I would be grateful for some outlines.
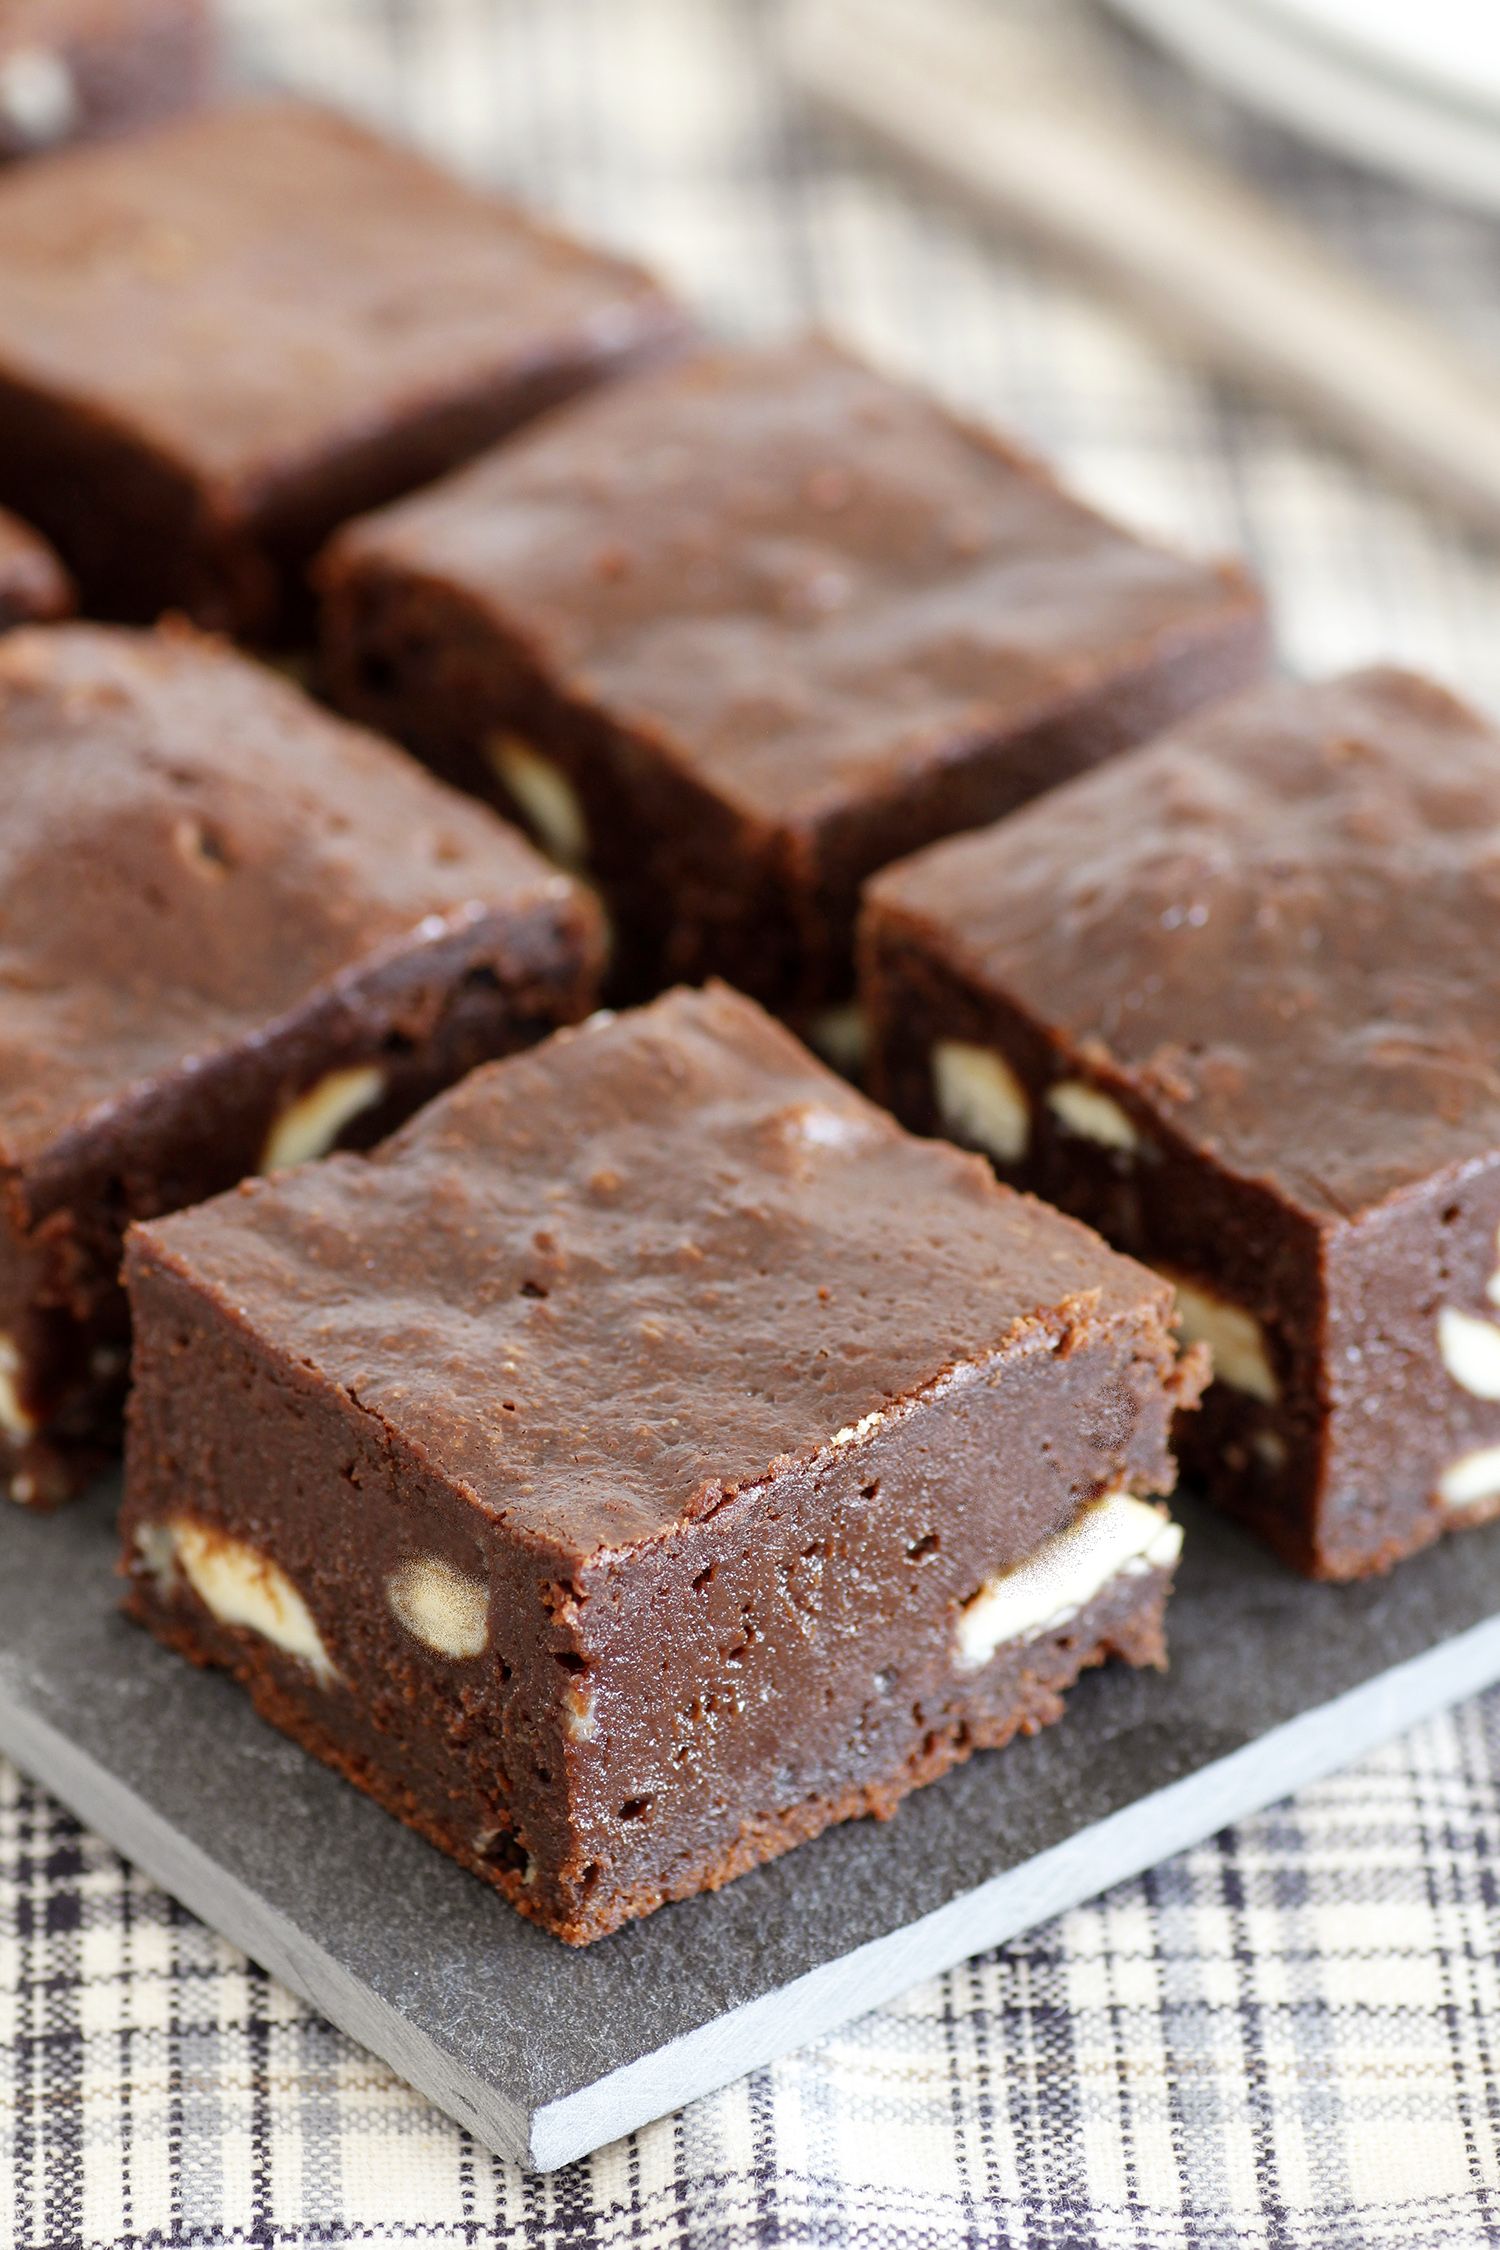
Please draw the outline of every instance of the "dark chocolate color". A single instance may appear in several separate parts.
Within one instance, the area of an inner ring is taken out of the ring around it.
[[[998,825],[889,869],[871,888],[864,945],[879,1089],[911,1123],[937,1125],[930,1057],[937,1040],[960,1040],[1002,1052],[1030,1094],[1032,1146],[1010,1175],[1089,1219],[1122,1247],[1210,1288],[1260,1321],[1281,1396],[1259,1401],[1216,1381],[1188,1447],[1196,1469],[1303,1567],[1338,1576],[1384,1565],[1458,1520],[1435,1486],[1455,1458],[1500,1441],[1500,1408],[1459,1388],[1438,1356],[1437,1312],[1445,1303],[1488,1318],[1500,1199],[1500,990],[1488,968],[1486,936],[1500,906],[1500,734],[1437,687],[1399,672],[1373,671],[1316,686],[1273,685]],[[1140,1132],[1139,1150],[1106,1149],[1058,1123],[1047,1094],[1060,1079],[1079,1079],[1111,1096]]]
[[[360,1138],[378,1135],[462,1071],[588,1009],[599,964],[597,917],[586,898],[484,809],[444,789],[392,748],[329,717],[279,677],[182,628],[141,635],[100,626],[21,629],[0,643],[0,766],[7,809],[0,840],[0,1138],[7,1223],[0,1244],[0,1327],[21,1364],[12,1377],[39,1436],[11,1450],[21,1498],[58,1497],[74,1473],[53,1442],[106,1435],[125,1325],[116,1275],[123,1225],[223,1188],[256,1166],[288,1105],[332,1072],[374,1066],[384,1087],[350,1128]]]
[[[26,622],[52,622],[70,615],[74,601],[72,585],[53,549],[29,526],[0,508],[0,631]]]
[[[877,1811],[972,1750],[1058,1715],[1061,1689],[1106,1652],[1157,1660],[1167,1573],[1113,1583],[1072,1625],[960,1677],[951,1642],[958,1609],[988,1576],[1026,1557],[1107,1488],[1170,1489],[1170,1415],[1200,1380],[1169,1340],[1170,1291],[1056,1213],[1002,1189],[974,1158],[908,1137],[741,997],[720,987],[591,1024],[466,1080],[369,1157],[335,1158],[132,1233],[127,1262],[139,1341],[123,1524],[136,1613],[197,1659],[235,1668],[267,1715],[573,1942],[729,1877],[842,1817]],[[335,1672],[328,1681],[254,1634],[223,1629],[155,1557],[157,1527],[183,1518],[270,1555],[304,1596]],[[386,1597],[392,1573],[431,1558],[482,1590],[483,1646],[444,1656],[404,1627]]]
[[[145,127],[192,106],[209,92],[214,75],[216,45],[210,0],[4,0],[0,7],[0,163]]]
[[[95,612],[143,619],[171,606],[252,637],[286,626],[305,558],[340,520],[442,472],[537,412],[666,343],[683,318],[640,270],[579,246],[348,121],[307,105],[280,99],[223,106],[116,147],[76,152],[0,179],[0,495],[53,536]]]
[[[1067,495],[1036,463],[817,340],[767,350],[723,351],[629,382],[426,493],[345,530],[324,564],[326,672],[342,704],[401,737],[454,779],[505,801],[485,748],[496,731],[515,731],[560,765],[583,801],[591,871],[608,895],[620,935],[622,991],[716,972],[794,1016],[847,993],[857,885],[873,868],[925,841],[986,820],[1257,673],[1264,658],[1262,606],[1243,573],[1191,562],[1130,537]]]

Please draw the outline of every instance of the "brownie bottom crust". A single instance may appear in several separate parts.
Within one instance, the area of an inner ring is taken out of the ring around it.
[[[262,1717],[504,1896],[516,1910],[572,1945],[586,1945],[668,1903],[712,1891],[845,1819],[892,1817],[904,1797],[982,1750],[997,1749],[1062,1718],[1066,1693],[1084,1671],[1114,1658],[1135,1667],[1166,1668],[1165,1616],[1181,1535],[1162,1510],[1151,1509],[1160,1527],[1144,1552],[1130,1556],[1076,1609],[1001,1642],[970,1671],[931,1669],[872,1768],[862,1741],[851,1737],[846,1773],[796,1803],[769,1810],[747,1807],[736,1831],[704,1853],[689,1850],[648,1885],[618,1891],[592,1905],[556,1892],[507,1830],[487,1837],[464,1813],[461,1786],[449,1793],[432,1759],[430,1743],[407,1744],[361,1700],[304,1658],[284,1652],[262,1634],[213,1613],[150,1527],[137,1526],[124,1613],[190,1662],[232,1673]],[[200,1552],[212,1556],[219,1533],[202,1526]],[[986,1588],[962,1616],[977,1618]]]

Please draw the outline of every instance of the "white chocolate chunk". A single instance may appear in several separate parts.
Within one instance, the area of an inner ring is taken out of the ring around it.
[[[1454,1382],[1472,1395],[1487,1400],[1500,1400],[1500,1325],[1452,1307],[1442,1307],[1438,1317],[1438,1342],[1441,1361]]]
[[[260,1161],[260,1170],[265,1173],[327,1155],[346,1126],[358,1115],[376,1104],[385,1095],[385,1075],[372,1064],[332,1071],[287,1106],[270,1130]]]
[[[169,1526],[178,1565],[198,1598],[221,1624],[254,1632],[306,1665],[322,1682],[334,1678],[334,1669],[311,1614],[300,1592],[279,1565],[254,1547],[218,1529],[180,1517]]]
[[[1166,1273],[1176,1289],[1182,1336],[1187,1343],[1202,1342],[1209,1346],[1215,1379],[1267,1404],[1278,1401],[1279,1387],[1261,1325],[1249,1311],[1171,1273]]]
[[[986,1580],[960,1611],[957,1625],[955,1663],[959,1670],[975,1670],[988,1663],[1001,1647],[1062,1628],[1120,1575],[1137,1576],[1175,1564],[1181,1549],[1182,1530],[1158,1508],[1117,1488],[1087,1505],[1074,1522],[1012,1568]]]
[[[65,58],[54,50],[38,46],[19,48],[0,64],[0,119],[30,147],[41,148],[61,140],[76,123],[79,101],[72,72]]]
[[[572,1739],[583,1741],[595,1740],[598,1731],[593,1691],[588,1686],[578,1685],[570,1690],[564,1701],[564,1723],[566,1731]]]
[[[806,1025],[806,1041],[822,1058],[843,1075],[854,1077],[863,1069],[869,1051],[869,1023],[867,1013],[858,1002],[848,1002],[817,1011]]]
[[[502,730],[488,737],[484,753],[494,773],[515,802],[532,831],[550,855],[562,865],[576,869],[586,864],[589,848],[587,823],[580,797],[557,763],[514,734]]]
[[[856,1443],[868,1435],[882,1424],[886,1417],[882,1411],[874,1410],[864,1415],[856,1424],[844,1426],[834,1433],[829,1442],[830,1448],[843,1448]]]
[[[1140,1135],[1133,1121],[1113,1098],[1081,1080],[1063,1080],[1054,1085],[1047,1093],[1048,1106],[1066,1131],[1114,1151],[1133,1152],[1140,1147]]]
[[[1500,1445],[1477,1449],[1455,1458],[1443,1472],[1438,1483],[1438,1496],[1448,1506],[1462,1509],[1476,1506],[1490,1499],[1500,1497]]]
[[[1018,1162],[1025,1154],[1030,1140],[1030,1107],[1024,1087],[1007,1062],[991,1049],[957,1041],[939,1041],[932,1051],[932,1067],[935,1102],[943,1124],[1005,1163]]]
[[[38,1426],[35,1418],[23,1404],[20,1387],[23,1365],[20,1353],[10,1337],[0,1333],[0,1428],[13,1439],[22,1441],[34,1435]]]
[[[473,1658],[483,1653],[488,1641],[488,1589],[439,1555],[408,1559],[387,1580],[387,1601],[398,1620],[412,1635],[440,1654],[457,1659]]]

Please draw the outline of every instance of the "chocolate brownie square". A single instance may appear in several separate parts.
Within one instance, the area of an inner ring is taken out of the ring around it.
[[[106,138],[159,121],[198,102],[210,91],[216,48],[208,0],[4,0],[0,8],[0,163],[77,143]]]
[[[555,854],[601,884],[617,927],[622,993],[719,973],[795,1020],[848,1000],[857,888],[872,869],[928,840],[984,822],[1255,674],[1263,663],[1263,609],[1240,572],[1187,561],[1129,536],[1074,500],[1032,462],[821,341],[704,356],[622,386],[405,504],[347,528],[324,563],[326,670],[337,701],[404,740],[446,774],[526,818]]]
[[[560,237],[351,122],[302,103],[279,99],[223,106],[113,147],[80,151],[0,177],[0,495],[56,542],[93,612],[139,620],[171,607],[250,638],[275,636],[297,614],[303,561],[339,521],[441,473],[544,408],[666,344],[683,318],[641,271]]]
[[[714,986],[590,1023],[463,1081],[380,1148],[266,1180],[132,1233],[126,1255],[138,1344],[122,1526],[132,1614],[193,1659],[234,1671],[264,1714],[564,1939],[581,1944],[665,1902],[712,1888],[842,1818],[877,1814],[972,1751],[1052,1721],[1079,1670],[1108,1656],[1157,1663],[1178,1531],[1150,1497],[1173,1483],[1168,1426],[1202,1371],[1173,1346],[1170,1288],[1048,1208],[1000,1187],[982,1161],[906,1135],[745,998]]]
[[[56,553],[37,533],[14,516],[0,509],[0,631],[25,622],[54,622],[72,613],[74,591]]]
[[[1009,1178],[1034,1188],[1177,1280],[1187,1332],[1212,1344],[1217,1378],[1185,1438],[1185,1466],[1307,1573],[1343,1579],[1383,1568],[1448,1529],[1500,1510],[1500,1071],[1500,1002],[1487,943],[1500,903],[1500,734],[1437,687],[1398,671],[1374,670],[1324,684],[1269,686],[990,829],[890,868],[872,884],[862,942],[876,1086],[909,1123],[987,1148]]]
[[[398,751],[323,713],[279,677],[190,632],[63,626],[19,629],[0,643],[0,1178],[0,1479],[17,1501],[46,1504],[67,1495],[116,1436],[128,1330],[118,1274],[125,1224],[200,1199],[250,1173],[379,1135],[468,1068],[584,1013],[592,1003],[601,945],[593,903],[483,807],[444,788]]]

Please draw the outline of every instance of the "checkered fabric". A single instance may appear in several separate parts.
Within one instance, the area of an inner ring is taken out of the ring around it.
[[[1500,2242],[1500,1693],[1423,1727],[1376,1758],[589,2161],[542,2180],[500,2163],[192,1919],[10,1770],[0,1780],[0,2244],[42,2250],[129,2245],[535,2244],[561,2250],[797,2244],[1035,2250],[1459,2250]],[[1500,706],[1500,550],[1489,550],[1272,414],[1205,382],[1103,302],[992,239],[800,118],[776,82],[769,12],[743,0],[237,0],[246,65],[331,94],[655,262],[723,328],[756,333],[814,318],[1030,438],[1107,505],[1196,544],[1247,549],[1274,589],[1288,657],[1312,670],[1395,653]],[[1344,244],[1500,356],[1500,231],[1323,161],[1242,120],[1122,39],[1122,54],[1163,108],[1215,141]]]

